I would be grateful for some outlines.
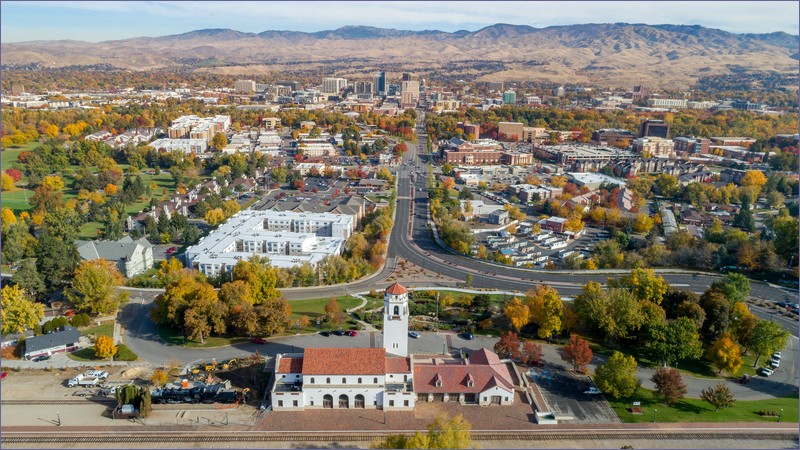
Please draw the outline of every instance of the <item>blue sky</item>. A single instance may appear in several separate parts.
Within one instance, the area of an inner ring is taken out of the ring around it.
[[[209,28],[228,28],[245,32],[259,32],[267,30],[290,30],[311,32],[338,28],[345,25],[361,25],[412,30],[435,29],[450,31],[464,29],[472,31],[496,23],[507,23],[542,27],[583,23],[625,22],[629,23],[701,25],[737,33],[765,33],[777,31],[799,34],[800,3],[793,1],[761,2],[757,1],[661,2],[648,1],[544,2],[491,2],[487,1],[445,2],[308,2],[286,1],[255,2],[201,1],[134,1],[126,2],[88,1],[4,1],[0,2],[0,41],[7,42],[58,39],[68,39],[95,42],[143,36],[162,36]]]

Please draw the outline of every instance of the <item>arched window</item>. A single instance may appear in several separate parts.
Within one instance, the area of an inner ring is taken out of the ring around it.
[[[374,384],[378,384],[378,379],[376,376],[374,379],[374,383],[373,381]]]
[[[346,379],[344,376],[342,379],[342,384],[346,384]]]
[[[360,376],[358,379],[358,384],[362,384],[362,379]]]
[[[400,314],[399,311],[399,307],[400,306],[396,305],[394,307],[394,315],[398,315]]]
[[[330,384],[331,383],[331,379],[330,378],[326,378],[326,384]]]
[[[310,379],[310,384],[314,384],[314,382],[315,382],[313,377],[311,378]]]

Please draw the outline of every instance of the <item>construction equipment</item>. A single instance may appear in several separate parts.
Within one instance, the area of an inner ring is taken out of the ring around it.
[[[225,370],[236,368],[238,365],[238,360],[237,358],[233,358],[223,364],[222,368]]]

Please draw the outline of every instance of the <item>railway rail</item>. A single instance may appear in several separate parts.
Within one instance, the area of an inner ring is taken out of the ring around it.
[[[115,398],[105,397],[95,397],[89,396],[87,397],[65,399],[33,400],[4,400],[0,401],[0,405],[84,405],[88,403],[97,403],[116,404],[117,400]]]
[[[294,442],[370,442],[398,432],[320,432],[316,433],[256,432],[248,433],[199,435],[195,433],[174,432],[161,434],[143,433],[125,433],[115,432],[111,434],[83,433],[79,435],[67,433],[55,433],[44,435],[40,432],[32,433],[4,432],[0,441],[4,444],[139,444],[151,443],[158,444],[180,443],[184,444],[221,443]],[[685,430],[670,432],[659,430],[647,430],[633,431],[629,430],[609,431],[567,430],[507,432],[493,431],[472,431],[472,441],[536,441],[559,440],[717,440],[725,439],[746,440],[763,440],[767,439],[798,440],[798,433],[789,429],[778,430],[749,430],[725,432],[705,431],[692,432]]]

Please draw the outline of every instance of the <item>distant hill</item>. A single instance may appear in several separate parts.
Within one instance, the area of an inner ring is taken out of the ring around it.
[[[468,69],[468,61],[493,61],[492,69],[476,70],[474,76],[482,80],[540,80],[617,85],[645,83],[658,87],[686,87],[700,76],[728,73],[734,65],[738,70],[796,72],[800,37],[784,33],[754,34],[737,34],[695,25],[653,25],[616,23],[560,26],[537,28],[524,25],[497,24],[475,31],[442,32],[437,30],[413,31],[360,26],[349,26],[311,33],[272,30],[254,34],[225,29],[208,29],[161,37],[144,37],[95,43],[72,41],[43,41],[1,44],[0,63],[6,66],[36,63],[58,66],[108,64],[121,68],[140,70],[183,66],[190,60],[213,60],[226,67],[197,69],[229,73],[256,74],[277,71],[291,64],[294,70],[319,62],[345,59],[352,64],[361,60],[369,70],[387,64],[412,69],[440,70],[453,64]]]

